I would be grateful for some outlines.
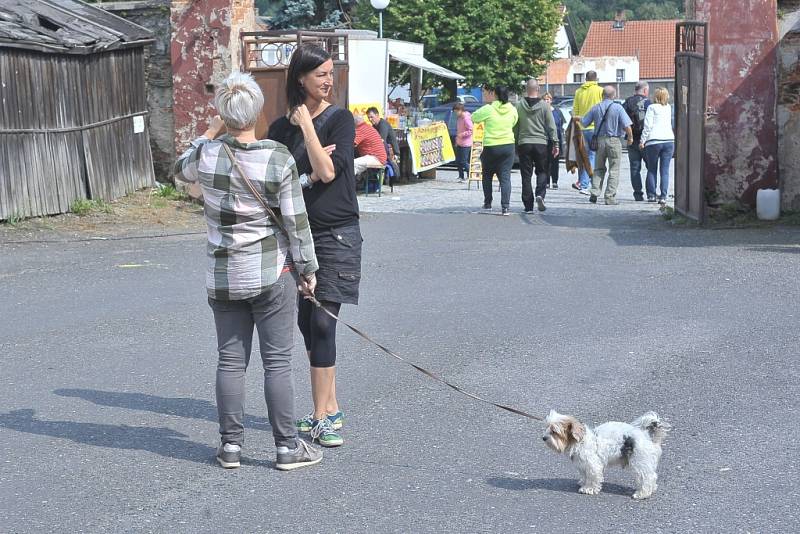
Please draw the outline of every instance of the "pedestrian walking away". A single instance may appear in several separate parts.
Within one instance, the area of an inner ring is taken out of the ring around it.
[[[614,101],[616,94],[615,87],[608,85],[603,90],[603,101],[592,108],[588,114],[581,119],[583,127],[593,122],[596,126],[595,131],[595,137],[597,145],[597,151],[590,195],[590,202],[595,203],[600,195],[604,194],[606,204],[611,205],[617,204],[616,196],[619,180],[620,165],[622,154],[622,136],[626,137],[629,147],[633,141],[630,119],[622,106]],[[608,170],[607,184],[603,194],[603,187],[606,176]]]
[[[576,91],[574,99],[572,117],[581,120],[593,107],[601,102],[603,98],[603,90],[598,83],[598,77],[596,71],[587,71],[585,78],[585,83]],[[595,159],[596,155],[595,151],[589,148],[591,141],[595,134],[595,123],[584,124],[582,134],[584,138],[584,142],[588,152],[589,164],[591,168],[595,168]],[[591,176],[583,169],[579,169],[579,180],[572,187],[583,194],[589,194]]]
[[[458,170],[458,181],[462,183],[465,179],[465,174],[468,178],[471,151],[473,143],[473,123],[470,112],[466,111],[463,103],[459,102],[453,106],[453,111],[457,117],[456,140],[456,159]]]
[[[641,173],[642,161],[644,157],[642,149],[640,147],[642,131],[643,131],[646,112],[651,103],[649,99],[649,84],[645,81],[641,81],[636,84],[635,90],[635,94],[625,100],[623,107],[632,123],[633,144],[628,147],[628,154],[631,184],[635,201],[644,201]]]
[[[560,109],[552,106],[552,95],[548,92],[543,95],[543,98],[551,108],[558,138],[558,143],[556,146],[558,153],[552,150],[553,147],[548,147],[548,163],[549,185],[553,189],[558,189],[558,184],[560,169],[559,159],[564,150],[564,132],[566,119]]]
[[[286,94],[289,108],[287,116],[276,120],[269,128],[269,137],[286,145],[293,154],[304,185],[303,192],[319,265],[315,295],[323,307],[338,316],[341,304],[357,304],[359,296],[362,239],[359,223],[359,212],[355,189],[354,162],[355,123],[351,112],[328,103],[333,86],[333,61],[328,53],[317,45],[305,44],[298,47],[293,54],[287,73]],[[313,410],[306,416],[296,421],[297,428],[304,432],[310,432],[312,439],[327,447],[343,445],[343,439],[339,431],[344,423],[344,415],[340,408],[336,393],[336,321],[309,301],[301,298],[298,307],[298,325],[303,336],[310,363]]]
[[[668,197],[670,166],[674,151],[674,132],[672,126],[672,111],[669,101],[669,93],[667,89],[662,87],[657,89],[654,96],[654,101],[648,109],[645,117],[644,126],[639,146],[644,152],[647,168],[646,190],[648,201],[653,202],[657,200],[661,205],[665,205]],[[657,190],[656,181],[657,172],[660,177],[660,182]]]
[[[481,155],[483,191],[484,195],[483,209],[491,211],[492,205],[492,183],[493,177],[496,173],[500,182],[501,194],[501,215],[510,215],[511,180],[511,170],[513,165],[515,148],[514,128],[518,119],[516,108],[508,102],[509,92],[507,87],[500,85],[488,92],[490,103],[483,106],[474,112],[472,116],[473,123],[484,123],[484,148]]]
[[[525,213],[533,213],[534,199],[539,211],[545,211],[545,200],[549,171],[549,157],[558,156],[558,139],[555,123],[550,106],[545,100],[539,97],[539,85],[535,79],[529,79],[526,85],[526,97],[520,100],[516,107],[518,120],[514,130],[518,153],[522,186],[522,200]],[[536,174],[536,182],[535,193],[532,188],[531,180],[534,169]]]
[[[233,73],[217,89],[213,105],[221,115],[213,118],[208,129],[178,160],[175,167],[176,179],[188,182],[199,182],[203,192],[204,214],[208,229],[208,263],[206,281],[209,303],[214,315],[219,355],[216,376],[216,393],[221,443],[215,459],[225,468],[239,468],[244,439],[245,373],[249,362],[254,326],[257,331],[264,373],[264,393],[277,454],[276,467],[284,471],[315,464],[322,460],[322,453],[297,437],[292,370],[293,328],[298,280],[305,295],[313,295],[318,265],[301,187],[293,158],[284,145],[268,139],[260,141],[255,137],[255,126],[265,100],[260,88],[249,74]],[[268,203],[280,209],[285,232],[270,217],[269,212],[251,195],[250,185],[262,191]],[[247,167],[249,176],[245,176],[237,170]],[[224,128],[228,133],[215,140]]]

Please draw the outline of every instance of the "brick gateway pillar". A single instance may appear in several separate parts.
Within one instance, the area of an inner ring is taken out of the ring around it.
[[[208,124],[208,119],[214,112],[211,106],[215,86],[232,71],[239,68],[239,32],[255,30],[255,15],[254,0],[172,0],[171,7],[172,38],[171,45],[171,57],[173,76],[174,117],[175,129],[175,148],[179,155],[191,140],[204,132]]]
[[[778,187],[778,136],[776,116],[777,90],[776,86],[778,33],[776,0],[690,0],[687,4],[687,18],[708,22],[708,77],[705,168],[707,197],[710,206],[737,202],[754,208],[757,189]]]

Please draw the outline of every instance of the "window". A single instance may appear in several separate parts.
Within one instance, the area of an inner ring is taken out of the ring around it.
[[[573,74],[573,82],[576,83],[583,83],[584,81],[584,74],[582,73],[577,73]]]
[[[617,69],[616,72],[616,81],[619,82],[624,82],[625,80],[625,69]]]

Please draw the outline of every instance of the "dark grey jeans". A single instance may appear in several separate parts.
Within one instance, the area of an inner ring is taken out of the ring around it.
[[[295,447],[297,434],[294,422],[295,415],[292,364],[293,335],[297,292],[296,283],[291,273],[283,273],[277,282],[260,295],[249,299],[224,301],[209,298],[209,303],[213,311],[217,334],[219,358],[216,376],[216,392],[221,442],[243,445],[244,437],[243,421],[245,410],[245,374],[250,358],[254,325],[258,332],[261,357],[264,371],[264,393],[276,446]]]
[[[482,179],[484,195],[484,204],[491,206],[493,198],[492,193],[492,185],[493,175],[497,174],[501,190],[501,208],[509,209],[511,194],[511,173],[514,161],[515,145],[513,144],[498,145],[485,147],[481,154],[482,172]]]

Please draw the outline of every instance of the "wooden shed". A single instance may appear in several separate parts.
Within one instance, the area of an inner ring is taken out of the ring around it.
[[[76,199],[113,200],[155,182],[147,125],[147,106],[145,82],[145,49],[153,40],[151,32],[103,10],[76,0],[1,0],[0,5],[0,220],[67,212]]]

